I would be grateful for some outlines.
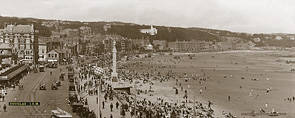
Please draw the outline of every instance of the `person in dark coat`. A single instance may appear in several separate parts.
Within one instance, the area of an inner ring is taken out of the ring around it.
[[[104,95],[105,101],[107,101],[107,94]]]
[[[116,104],[116,108],[117,110],[119,106],[119,102],[117,100]]]
[[[122,109],[121,112],[122,117],[125,117],[126,114],[124,109]]]
[[[130,113],[132,118],[134,115],[134,110],[133,109]]]
[[[100,118],[102,118],[102,114],[100,110]]]
[[[3,106],[4,113],[5,111],[6,113],[6,108],[7,108],[5,103]]]
[[[110,107],[112,113],[113,110],[113,104],[111,102]]]

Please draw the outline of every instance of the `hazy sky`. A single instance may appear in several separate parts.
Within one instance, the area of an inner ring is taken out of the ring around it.
[[[0,0],[0,14],[3,16],[9,16],[30,17],[56,19],[76,20],[85,21],[119,21],[142,24],[149,24],[170,26],[193,27],[200,27],[231,30],[237,32],[249,32],[254,33],[258,32],[265,33],[281,32],[288,33],[295,33],[295,0]]]

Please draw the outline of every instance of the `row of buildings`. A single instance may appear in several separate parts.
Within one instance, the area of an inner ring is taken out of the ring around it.
[[[245,41],[241,39],[231,38],[226,37],[219,42],[205,41],[194,40],[186,41],[182,41],[168,42],[164,40],[150,40],[145,38],[139,39],[130,39],[117,35],[106,35],[102,36],[97,34],[93,34],[91,28],[86,26],[83,26],[78,29],[65,29],[58,31],[53,31],[51,37],[39,37],[38,34],[33,25],[6,25],[4,29],[0,29],[0,44],[3,44],[0,48],[5,47],[4,52],[11,51],[11,57],[13,57],[20,62],[34,63],[35,62],[62,61],[72,56],[84,55],[89,54],[93,54],[99,50],[104,50],[100,52],[102,53],[111,52],[112,42],[114,40],[116,40],[116,46],[119,51],[124,53],[137,51],[142,50],[148,50],[165,51],[170,50],[180,52],[193,52],[212,51],[225,50],[244,49],[248,49],[256,45],[250,41]],[[158,30],[152,27],[149,29],[145,29],[139,30],[143,33],[147,33],[156,34]],[[100,43],[103,45],[96,45]]]
[[[18,60],[25,61],[29,61],[33,62],[34,58],[34,53],[37,51],[34,51],[34,48],[36,48],[36,44],[35,46],[36,41],[36,37],[35,36],[36,32],[33,25],[5,25],[7,26],[3,28],[5,29],[0,29],[0,43],[8,45],[9,46],[5,48],[11,48],[11,53],[15,55],[16,56]]]
[[[137,51],[141,49],[146,50],[161,51],[165,51],[186,52],[198,52],[215,51],[236,50],[240,50],[251,49],[256,45],[252,41],[248,40],[239,39],[234,37],[222,37],[221,41],[217,42],[210,41],[198,40],[180,41],[168,42],[165,40],[152,40],[141,38],[143,39],[129,39],[116,35],[107,35],[103,41],[104,47],[107,52],[111,51],[112,40],[116,40],[117,44],[116,46],[119,52],[132,52]]]
[[[0,29],[0,61],[2,65],[2,60],[6,60],[5,63],[15,64],[20,63],[39,63],[51,61],[60,61],[64,59],[70,57],[67,55],[71,54],[64,48],[63,47],[63,43],[57,40],[56,37],[39,37],[38,35],[38,31],[36,30],[35,29],[33,25],[7,25],[3,28],[5,29]],[[54,53],[58,55],[59,56],[52,56],[52,53]]]
[[[205,41],[192,40],[188,41],[181,41],[169,42],[168,45],[168,49],[173,51],[180,52],[200,52],[213,51],[217,51],[234,50],[241,50],[250,49],[254,47],[255,45],[256,44],[251,41],[232,40],[226,40],[217,42],[209,41]]]

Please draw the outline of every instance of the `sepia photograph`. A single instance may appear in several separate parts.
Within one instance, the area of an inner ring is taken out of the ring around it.
[[[0,118],[295,118],[295,1],[291,0],[0,0]]]

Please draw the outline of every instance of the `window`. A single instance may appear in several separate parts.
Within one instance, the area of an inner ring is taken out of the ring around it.
[[[48,57],[51,57],[50,53],[49,55],[48,53]]]
[[[55,54],[55,57],[57,57],[57,54]]]

